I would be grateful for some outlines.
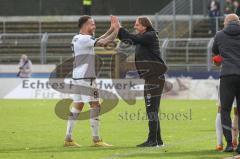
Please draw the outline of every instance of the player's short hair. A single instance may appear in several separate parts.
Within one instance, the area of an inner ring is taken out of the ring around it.
[[[137,18],[137,19],[139,23],[147,28],[147,30],[153,29],[153,26],[151,21],[148,17],[144,16],[141,16]]]
[[[78,27],[81,29],[84,24],[90,19],[93,17],[86,15],[85,15],[81,17],[80,17],[78,21]]]

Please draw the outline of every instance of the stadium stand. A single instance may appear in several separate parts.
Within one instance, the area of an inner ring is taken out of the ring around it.
[[[72,18],[74,16],[59,16],[59,20],[50,16],[42,17],[31,17],[21,17],[22,20],[17,20],[19,17],[15,18],[9,17],[9,19],[5,19],[1,17],[0,30],[0,56],[2,57],[0,60],[0,64],[17,64],[21,54],[28,54],[34,64],[60,64],[71,56],[72,52],[70,48],[70,43],[74,34],[78,33],[76,17]],[[176,0],[176,26],[174,26],[172,12],[172,2],[151,18],[155,24],[154,24],[159,32],[159,36],[161,39],[162,55],[168,64],[170,70],[195,71],[195,70],[204,71],[209,70],[209,53],[209,49],[212,35],[208,34],[209,26],[209,20],[205,15],[201,8],[204,10],[204,4],[199,0],[194,1],[193,17],[187,15],[189,11],[189,1],[187,0],[182,1]],[[104,61],[102,77],[110,77],[109,72],[113,73],[115,77],[119,76],[116,67],[115,70],[110,69],[112,55],[117,51],[115,50],[108,50],[100,48],[96,48],[96,52]],[[96,20],[97,27],[96,34],[96,38],[102,34],[107,30],[109,23],[106,16]],[[135,16],[126,16],[122,23],[126,28],[133,29]],[[41,54],[44,48],[45,47],[46,56]],[[222,28],[222,20],[218,23],[220,24],[219,28]],[[176,34],[174,38],[172,36],[175,30]],[[42,41],[46,35],[47,41]],[[210,69],[216,69],[212,65]],[[199,18],[196,21],[194,18],[195,17]],[[200,7],[194,7],[199,4]],[[115,58],[113,62],[117,61]],[[188,38],[194,38],[193,40]]]
[[[209,34],[208,32],[210,27],[209,26],[209,20],[207,19],[203,20],[202,20],[197,23],[194,27],[194,29],[192,35],[193,38],[210,38],[214,35]],[[221,18],[219,21],[219,29],[222,29],[223,27],[223,21]]]
[[[46,22],[30,22],[13,21],[2,23],[0,30],[5,33],[0,35],[0,54],[2,57],[0,60],[0,64],[14,64],[18,63],[21,54],[27,54],[33,62],[35,64],[40,64],[41,62],[40,51],[41,53],[41,41],[44,35],[44,33],[48,33],[48,37],[46,49],[47,54],[44,63],[47,64],[61,64],[64,60],[69,59],[72,55],[71,46],[71,42],[72,38],[78,31],[77,26],[77,22],[65,21],[67,22],[44,21]],[[104,62],[101,77],[110,77],[109,72],[116,76],[116,70],[111,69],[110,65],[112,54],[116,51],[112,50],[106,50],[102,48],[96,48],[96,53],[101,57]],[[96,36],[97,37],[105,33],[109,26],[109,22],[103,21],[97,21],[96,24],[97,25]],[[130,21],[131,22],[125,22],[122,24],[128,28],[132,28],[134,22]],[[111,61],[114,62],[115,60]]]

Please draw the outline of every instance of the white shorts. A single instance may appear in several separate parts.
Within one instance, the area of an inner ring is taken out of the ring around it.
[[[73,85],[77,85],[86,87],[94,89],[92,91],[88,90],[90,91],[84,91],[78,94],[72,94],[71,96],[74,102],[74,103],[78,103],[82,102],[83,103],[87,103],[95,101],[99,101],[99,94],[97,89],[96,80],[94,79],[82,79],[78,80],[73,80]],[[88,92],[90,93],[87,93]]]

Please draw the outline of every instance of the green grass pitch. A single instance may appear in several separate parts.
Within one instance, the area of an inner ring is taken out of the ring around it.
[[[147,122],[145,117],[144,100],[138,100],[134,106],[130,106],[121,100],[117,107],[110,112],[101,116],[101,135],[103,140],[114,145],[112,148],[99,148],[91,147],[91,133],[88,120],[77,122],[74,132],[74,139],[84,147],[78,148],[64,148],[63,145],[66,127],[66,121],[60,119],[55,115],[54,110],[55,104],[59,101],[55,100],[0,100],[0,159],[65,159],[69,158],[74,159],[147,159],[157,158],[166,159],[218,159],[233,155],[232,153],[215,152],[216,139],[215,134],[215,120],[216,108],[215,101],[171,100],[163,100],[161,106],[161,119],[162,135],[166,146],[162,148],[136,148],[135,145],[144,141],[147,136]]]

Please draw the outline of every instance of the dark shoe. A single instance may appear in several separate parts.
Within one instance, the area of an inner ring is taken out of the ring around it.
[[[141,144],[137,145],[137,147],[153,147],[157,146],[157,142],[147,141]]]
[[[137,147],[157,147],[164,146],[164,144],[163,143],[159,143],[151,141],[147,141],[141,144],[137,145]]]
[[[162,140],[158,142],[158,146],[161,146],[159,147],[164,146],[164,144]]]
[[[227,144],[226,148],[225,148],[224,152],[233,152],[234,150],[232,144]]]

